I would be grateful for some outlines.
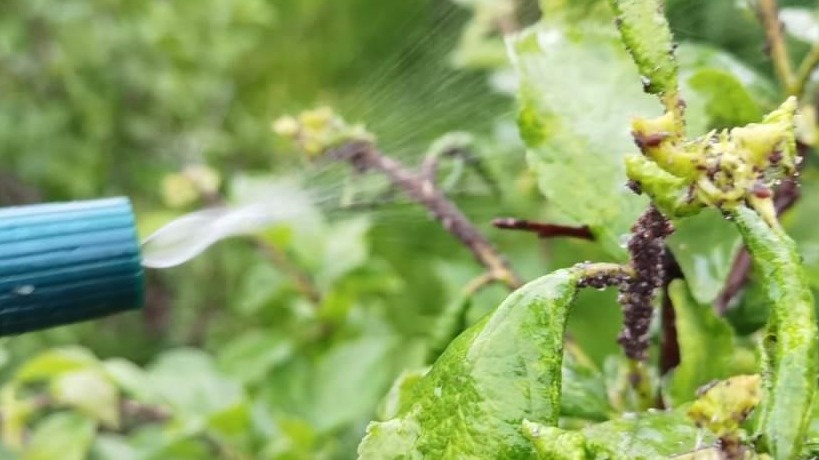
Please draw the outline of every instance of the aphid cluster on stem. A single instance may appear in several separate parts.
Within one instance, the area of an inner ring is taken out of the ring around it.
[[[638,220],[632,228],[632,236],[627,246],[631,259],[634,276],[621,285],[618,299],[623,309],[624,325],[618,339],[628,357],[637,360],[646,360],[649,341],[648,332],[654,310],[653,301],[655,291],[663,285],[665,268],[664,259],[666,250],[665,239],[675,231],[670,221],[652,205]]]

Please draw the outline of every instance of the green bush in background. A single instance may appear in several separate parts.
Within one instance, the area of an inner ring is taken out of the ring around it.
[[[632,115],[645,114],[646,98],[632,79],[636,71],[615,36],[607,3],[594,0],[518,2],[513,28],[520,29],[539,20],[567,29],[579,41],[545,58],[515,48],[514,55],[554,70],[545,82],[514,74],[498,29],[507,0],[186,0],[145,2],[136,0],[7,0],[0,4],[0,196],[3,205],[127,194],[135,201],[143,235],[178,215],[208,204],[190,167],[204,164],[218,175],[218,187],[211,190],[234,204],[270,195],[277,185],[296,181],[322,198],[299,219],[251,238],[224,242],[187,266],[151,274],[144,312],[2,340],[0,351],[2,439],[7,458],[46,459],[275,459],[352,458],[368,422],[392,411],[387,393],[401,372],[417,372],[440,352],[442,332],[455,316],[467,327],[501,302],[507,291],[495,286],[464,302],[463,287],[481,271],[468,252],[403,197],[360,213],[343,208],[346,172],[326,165],[309,167],[271,132],[271,122],[280,115],[316,105],[330,105],[347,118],[365,123],[385,152],[417,165],[435,140],[454,130],[472,135],[472,149],[490,168],[500,193],[467,171],[451,195],[509,258],[526,279],[584,260],[622,259],[620,240],[635,216],[631,210],[606,214],[620,189],[616,166],[631,144],[623,127]],[[752,14],[732,0],[667,1],[666,9],[675,35],[694,133],[754,121],[781,101],[764,48],[764,35]],[[691,308],[712,303],[724,284],[739,235],[712,213],[682,226],[670,242],[688,282],[690,294],[679,287],[675,295]],[[568,327],[598,373],[583,383],[614,395],[623,387],[622,358],[615,340],[622,318],[611,292],[585,292],[579,297]],[[525,149],[515,126],[515,95],[521,81],[564,103],[551,108],[557,126],[567,127],[575,144],[547,145],[528,160],[536,174],[527,171]],[[718,346],[746,342],[765,322],[767,308],[752,274],[751,284],[707,335]],[[536,241],[532,236],[490,230],[489,219],[506,215],[608,229],[602,244],[572,240]],[[804,198],[783,222],[799,244],[812,287],[819,286],[819,246],[812,221],[816,201]],[[587,172],[591,190],[580,188],[572,170],[537,169],[561,153],[579,155],[602,167]],[[816,193],[817,180],[811,156],[803,176],[803,197]],[[795,60],[812,46],[801,37],[788,37]],[[811,20],[811,1],[782,3]],[[364,199],[376,200],[386,183],[363,187]],[[629,410],[606,400],[587,403],[604,411]],[[315,292],[305,290],[303,274]]]

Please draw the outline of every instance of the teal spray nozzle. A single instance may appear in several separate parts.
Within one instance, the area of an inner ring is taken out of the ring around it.
[[[142,307],[144,295],[144,276],[134,215],[130,202],[125,197],[97,200],[0,208],[0,337],[88,320]]]

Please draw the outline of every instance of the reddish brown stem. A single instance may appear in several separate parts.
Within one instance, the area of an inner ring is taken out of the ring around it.
[[[394,185],[405,193],[414,201],[424,206],[441,225],[467,247],[495,280],[501,281],[511,289],[516,289],[522,285],[522,280],[494,246],[444,194],[428,177],[407,168],[397,161],[384,155],[373,145],[367,142],[351,142],[329,153],[330,158],[349,161],[355,170],[362,172],[373,170],[384,174]]]
[[[670,285],[674,280],[683,278],[682,271],[670,250],[666,250],[664,260],[664,279],[662,287],[661,325],[662,329],[660,347],[659,365],[660,375],[665,375],[672,369],[679,365],[681,359],[676,324],[676,314],[668,291]]]
[[[594,236],[588,227],[574,227],[534,222],[522,219],[510,218],[500,218],[494,220],[491,224],[500,229],[518,230],[535,233],[538,237],[542,239],[562,237],[569,237],[587,240],[594,240]]]
[[[743,247],[737,255],[734,260],[724,286],[715,301],[714,307],[717,315],[724,315],[734,297],[740,292],[747,282],[749,277],[749,273],[752,266],[752,261],[747,250]]]

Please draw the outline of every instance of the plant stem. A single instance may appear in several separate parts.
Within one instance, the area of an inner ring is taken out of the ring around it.
[[[535,233],[539,238],[543,239],[561,237],[569,237],[593,241],[594,236],[588,226],[575,227],[533,222],[528,220],[512,218],[500,218],[494,220],[492,223],[496,228],[503,229],[517,230]]]
[[[775,73],[782,87],[789,91],[793,86],[794,78],[789,56],[783,33],[783,26],[779,18],[779,11],[777,0],[759,0],[757,13],[766,35],[768,51],[773,63]]]
[[[646,410],[653,407],[655,403],[654,396],[652,391],[651,380],[645,365],[642,361],[629,359],[628,380],[633,392],[634,402],[638,410]]]
[[[262,255],[276,268],[290,278],[293,282],[297,290],[303,295],[315,306],[321,305],[322,297],[318,288],[314,283],[311,276],[305,272],[288,258],[284,252],[279,248],[262,238],[254,235],[251,239],[258,252]],[[226,206],[226,200],[221,195],[213,193],[204,193],[200,190],[203,199],[209,206]]]
[[[386,156],[369,142],[353,141],[327,153],[331,158],[349,161],[355,170],[362,172],[372,170],[382,173],[398,188],[404,191],[411,199],[424,206],[445,229],[463,243],[473,254],[480,264],[484,266],[493,279],[501,282],[511,289],[516,289],[523,284],[521,279],[514,271],[505,259],[491,243],[443,193],[428,177],[407,168],[399,162]]]
[[[637,221],[632,228],[632,236],[628,243],[628,248],[634,275],[620,290],[619,301],[623,308],[624,324],[618,340],[628,358],[637,361],[645,361],[649,343],[649,328],[654,311],[653,301],[656,290],[660,288],[666,279],[665,270],[665,255],[666,249],[665,240],[674,230],[670,221],[652,205],[646,211]]]
[[[293,282],[297,290],[309,300],[314,305],[319,305],[322,300],[321,294],[315,285],[310,275],[303,271],[289,259],[281,249],[261,238],[255,237],[253,242],[259,252],[263,255],[278,269],[290,278]]]
[[[790,94],[798,97],[802,95],[809,80],[814,71],[819,67],[819,43],[814,45],[801,63],[797,71],[796,76],[790,90]]]
[[[683,278],[682,271],[672,253],[666,249],[664,264],[664,272],[665,276],[662,286],[661,324],[662,330],[660,342],[659,370],[661,375],[665,375],[679,364],[681,359],[678,338],[678,334],[676,324],[676,315],[668,290],[670,285],[673,280]]]
[[[483,288],[495,281],[494,277],[490,272],[485,272],[472,280],[467,284],[464,290],[467,296],[472,297]]]
[[[583,276],[579,286],[584,287],[602,288],[609,287],[618,287],[635,276],[635,271],[631,266],[613,263],[584,263],[576,265],[582,272]]]

